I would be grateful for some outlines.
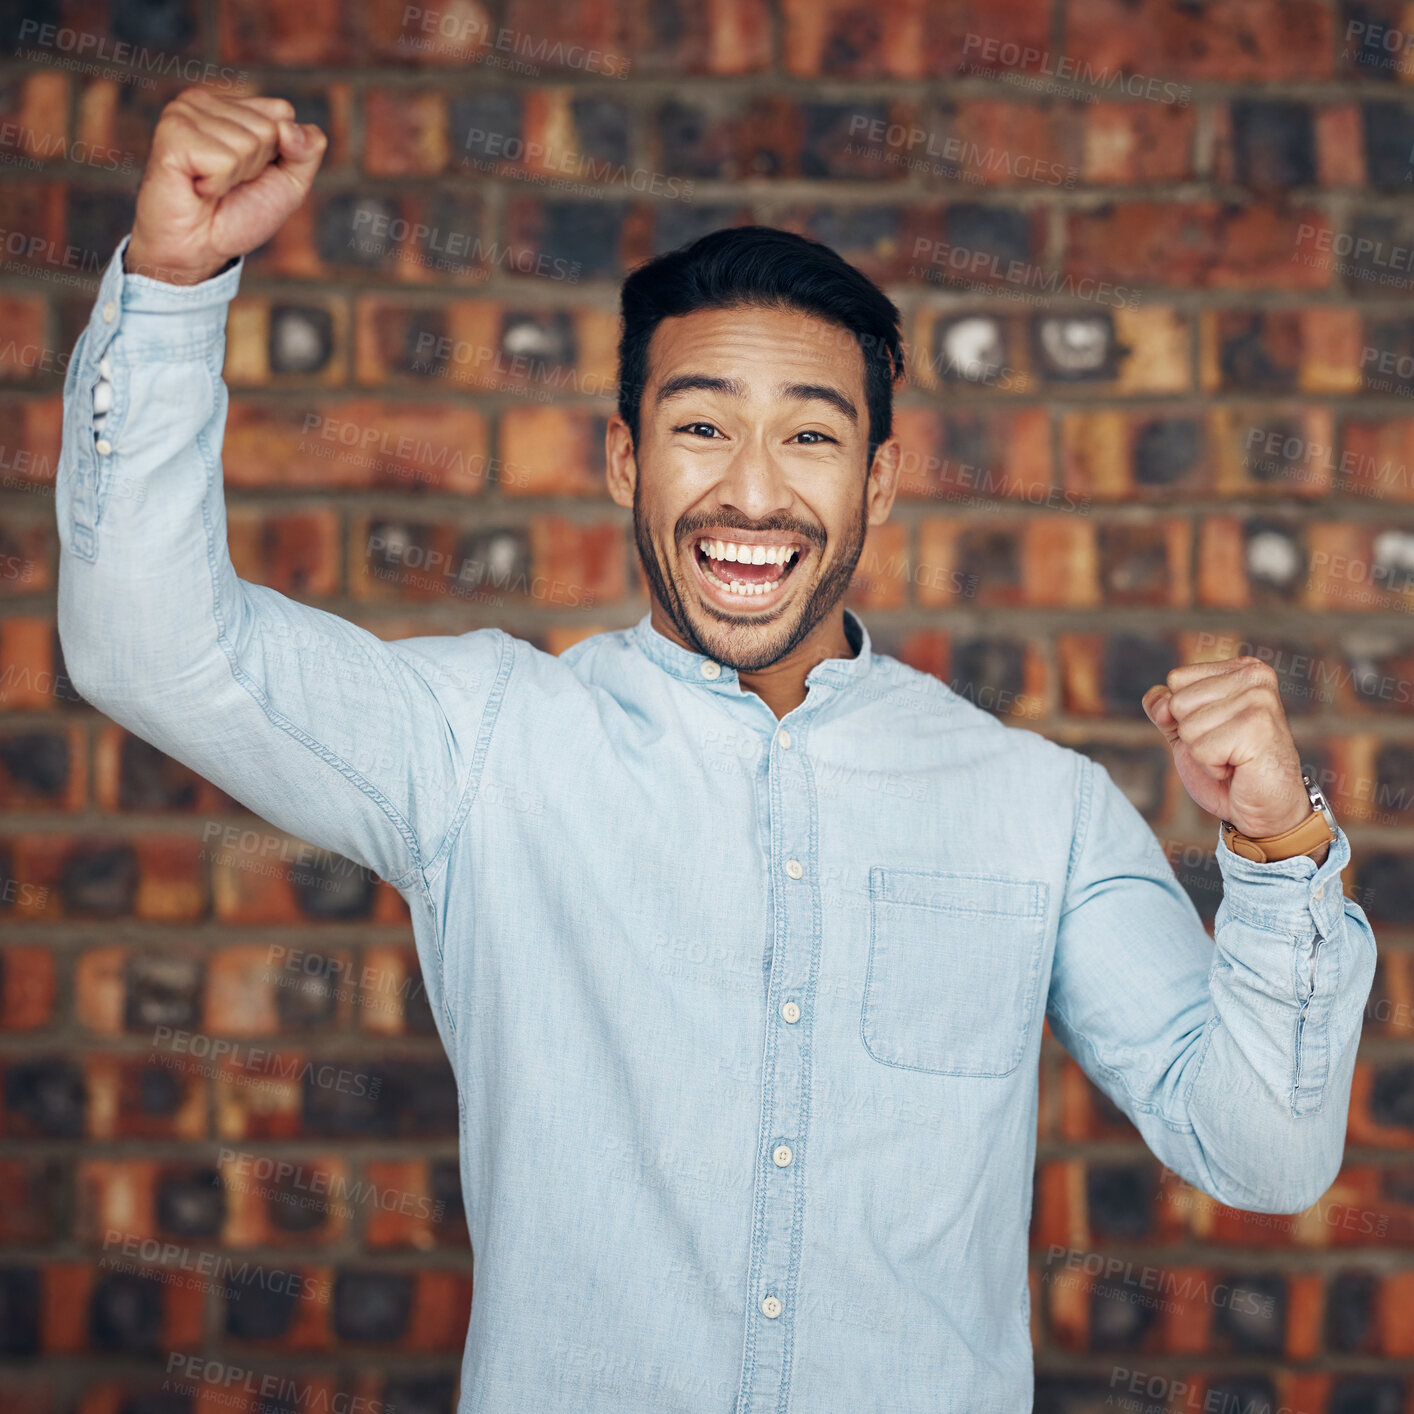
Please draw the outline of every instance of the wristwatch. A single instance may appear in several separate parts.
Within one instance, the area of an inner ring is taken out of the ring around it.
[[[1222,820],[1222,836],[1229,849],[1244,858],[1258,862],[1269,862],[1304,854],[1313,855],[1337,838],[1337,824],[1333,813],[1322,791],[1307,772],[1303,771],[1302,778],[1312,805],[1312,813],[1299,824],[1280,834],[1252,840],[1241,834],[1226,820]]]

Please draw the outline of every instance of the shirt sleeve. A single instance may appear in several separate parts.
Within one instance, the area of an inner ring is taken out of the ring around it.
[[[490,727],[513,659],[513,639],[499,629],[387,642],[346,620],[237,577],[227,547],[221,452],[228,398],[222,375],[226,316],[244,261],[195,286],[175,286],[123,271],[126,235],[106,269],[91,316],[76,343],[66,376],[56,500],[60,541],[58,624],[66,670],[81,694],[110,717],[197,772],[276,826],[365,866],[402,889],[441,863],[470,801]]]
[[[1218,833],[1217,858],[1223,889],[1211,940],[1151,828],[1100,763],[1082,757],[1077,822],[1058,930],[1048,1014],[1054,1032],[1094,1082],[1129,1116],[1160,1161],[1218,1201],[1239,1209],[1285,1213],[1305,1211],[1330,1187],[1340,1169],[1356,1052],[1375,967],[1376,941],[1362,908],[1343,894],[1340,873],[1350,859],[1350,843],[1341,829],[1319,868],[1308,855],[1257,864],[1233,853]]]

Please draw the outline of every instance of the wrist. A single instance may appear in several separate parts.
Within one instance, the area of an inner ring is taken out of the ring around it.
[[[180,268],[155,264],[146,258],[141,247],[137,247],[130,241],[123,253],[122,266],[125,274],[136,275],[166,283],[186,286],[199,284],[230,267],[235,258],[213,265],[195,268]]]

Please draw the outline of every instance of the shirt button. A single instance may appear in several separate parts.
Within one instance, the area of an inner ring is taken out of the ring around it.
[[[780,1014],[787,1023],[794,1024],[800,1019],[801,1010],[795,1001],[787,1001],[780,1007]]]
[[[786,729],[782,728],[777,732],[777,739],[780,745],[784,749],[789,749],[791,745],[791,737],[789,733]]]
[[[1313,891],[1313,897],[1318,899],[1323,896],[1325,887],[1324,883],[1323,883]]]
[[[101,438],[95,443],[98,454],[106,456],[112,451],[110,442],[106,439]]]
[[[117,309],[115,302],[109,301],[103,307],[101,312],[104,323],[112,323],[116,317]]]
[[[761,1311],[768,1318],[775,1319],[781,1314],[783,1307],[779,1299],[773,1295],[768,1295],[761,1301]]]
[[[773,1150],[772,1157],[776,1165],[783,1168],[791,1164],[793,1153],[789,1145],[782,1143]]]
[[[793,879],[798,879],[802,877],[803,873],[803,867],[798,860],[793,858],[786,862],[785,869],[789,877]]]
[[[708,680],[715,680],[719,678],[721,673],[721,665],[714,661],[704,661],[701,665],[701,673],[704,678]]]

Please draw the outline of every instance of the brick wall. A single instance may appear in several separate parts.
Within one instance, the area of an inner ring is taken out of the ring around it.
[[[1211,821],[1188,802],[1138,698],[1176,663],[1253,651],[1277,666],[1304,760],[1318,771],[1355,846],[1345,884],[1374,922],[1384,954],[1367,1018],[1343,1175],[1319,1206],[1293,1220],[1226,1211],[1159,1168],[1132,1130],[1049,1038],[1044,1053],[1032,1273],[1039,1409],[1397,1413],[1414,1398],[1414,472],[1414,9],[1308,0],[946,0],[888,5],[796,0],[629,5],[305,0],[33,0],[4,4],[0,102],[0,921],[0,1405],[27,1413],[154,1414],[250,1408],[262,1392],[307,1406],[449,1410],[473,1280],[457,1180],[454,1088],[426,1008],[402,899],[361,871],[279,834],[88,707],[68,683],[56,641],[54,483],[64,366],[131,206],[160,106],[189,81],[287,96],[332,137],[312,198],[248,265],[228,323],[226,460],[232,553],[241,574],[395,636],[498,624],[551,650],[637,619],[647,605],[627,519],[602,490],[602,424],[612,406],[617,281],[640,259],[721,225],[754,219],[820,237],[880,281],[904,311],[912,377],[897,399],[907,478],[891,521],[871,534],[851,596],[879,644],[994,711],[1103,759],[1151,821],[1209,925],[1220,896]]]

